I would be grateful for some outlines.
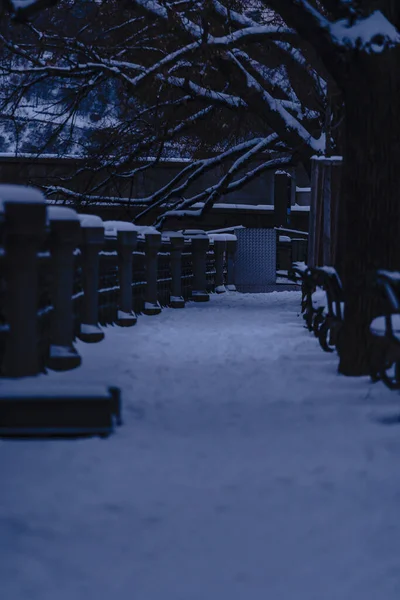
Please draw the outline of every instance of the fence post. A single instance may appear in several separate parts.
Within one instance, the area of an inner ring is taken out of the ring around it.
[[[99,296],[98,292],[99,278],[99,253],[104,243],[104,227],[101,219],[93,215],[79,215],[82,231],[83,286],[84,292],[82,322],[80,328],[79,338],[83,341],[90,343],[101,341],[104,337],[104,333],[98,325],[99,305]]]
[[[162,240],[160,232],[151,232],[145,234],[146,272],[146,280],[145,299],[144,314],[149,315],[155,315],[161,313],[161,308],[158,302],[157,277],[158,263],[158,252],[161,247]]]
[[[171,244],[171,275],[172,279],[171,286],[171,292],[170,303],[172,308],[183,308],[185,305],[185,301],[182,294],[182,250],[184,249],[185,243],[184,236],[177,232],[172,232],[168,234]]]
[[[276,227],[284,227],[288,226],[291,205],[292,183],[292,178],[287,172],[281,171],[277,171],[275,175],[274,186],[274,218]]]
[[[196,302],[204,302],[209,301],[209,295],[207,291],[207,276],[206,272],[207,252],[209,248],[209,239],[207,235],[199,233],[192,238],[193,270],[193,280],[192,299]]]
[[[226,243],[227,261],[227,282],[226,289],[230,291],[236,291],[235,280],[235,258],[237,247],[237,237],[232,235],[228,238]]]
[[[74,210],[64,207],[48,207],[48,214],[50,222],[50,242],[53,285],[52,286],[52,301],[53,307],[51,333],[51,341],[49,358],[47,364],[52,370],[67,370],[75,368],[81,364],[81,358],[73,346],[74,330],[73,300],[74,270],[74,258],[73,253],[80,241],[80,225],[78,217]]]
[[[215,292],[219,294],[227,292],[224,283],[224,258],[226,251],[226,240],[224,234],[220,236],[216,235],[212,237],[214,244],[215,266],[216,271],[215,278]]]
[[[119,302],[119,308],[117,318],[117,324],[126,327],[135,325],[137,318],[133,310],[132,282],[133,276],[133,253],[137,244],[137,232],[133,230],[119,230],[117,234],[119,265],[119,283],[120,287]]]
[[[313,157],[312,162],[311,187],[311,200],[309,224],[308,266],[317,266],[322,264],[329,265],[335,264],[337,259],[337,227],[342,161],[342,157]]]
[[[36,375],[39,371],[37,306],[38,294],[38,272],[37,253],[45,238],[46,212],[46,206],[44,197],[38,190],[26,188],[22,186],[5,186],[0,186],[0,197],[4,204],[5,218],[5,263],[7,294],[6,305],[7,319],[9,327],[5,352],[3,370],[3,375],[10,377],[18,377]]]

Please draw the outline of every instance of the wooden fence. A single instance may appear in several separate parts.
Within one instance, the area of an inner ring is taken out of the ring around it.
[[[184,308],[186,300],[207,301],[211,291],[224,292],[227,287],[234,290],[234,258],[236,250],[235,235],[207,235],[201,231],[161,233],[150,227],[139,228],[126,221],[105,221],[94,215],[78,215],[72,208],[49,206],[39,191],[21,186],[0,186],[0,376],[12,377],[34,375],[47,369],[66,370],[79,366],[81,360],[74,346],[75,338],[91,343],[104,339],[103,325],[133,326],[139,313],[156,315],[165,307]]]

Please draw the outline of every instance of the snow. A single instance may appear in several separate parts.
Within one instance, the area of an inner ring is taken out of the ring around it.
[[[158,318],[140,316],[135,328],[106,327],[104,341],[98,344],[76,343],[84,365],[73,372],[44,375],[22,382],[28,390],[33,380],[62,390],[72,384],[83,390],[94,381],[99,386],[117,385],[122,388],[124,426],[109,440],[41,442],[0,442],[2,486],[0,501],[1,558],[0,569],[3,599],[77,600],[133,600],[223,600],[299,599],[310,600],[397,600],[399,596],[400,519],[398,514],[400,437],[399,428],[382,425],[380,417],[399,414],[399,395],[365,378],[348,378],[337,376],[337,356],[322,352],[316,339],[304,327],[299,313],[300,292],[212,295],[208,304],[189,303],[181,312],[166,308]],[[11,390],[22,383],[3,381],[0,385]]]
[[[386,332],[386,320],[384,316],[380,316],[375,318],[372,322],[370,326],[370,331],[374,334],[381,337],[385,336]],[[392,325],[393,333],[399,340],[400,338],[400,314],[395,314],[391,316],[391,321]]]
[[[311,157],[312,160],[323,161],[330,162],[328,161],[334,162],[339,161],[343,161],[343,157],[341,156],[329,156],[329,157],[322,155],[315,155]]]
[[[106,237],[117,237],[117,231],[137,231],[137,227],[130,222],[126,221],[104,221],[103,223]]]
[[[37,4],[39,4],[39,0],[9,0],[15,12],[16,11],[22,11],[32,7]]]
[[[295,262],[293,264],[294,268],[295,267],[303,272],[307,271],[308,269],[308,267],[305,262],[299,261]]]
[[[400,35],[395,26],[385,17],[381,11],[377,10],[366,17],[358,19],[351,26],[346,19],[338,21],[330,26],[330,30],[333,41],[340,46],[346,46],[352,48],[360,48],[366,50],[367,52],[380,53],[386,48],[400,44]]]
[[[52,206],[48,206],[47,211],[48,221],[59,221],[64,220],[71,221],[75,221],[79,220],[79,217],[75,210],[67,207]]]
[[[211,234],[226,233],[230,233],[230,232],[246,228],[242,225],[235,226],[237,225],[234,226],[229,228],[224,228],[213,230],[206,232],[210,235]]]
[[[142,226],[134,225],[134,227],[140,237],[144,237],[147,234],[159,234],[160,236],[160,233],[155,227],[151,226]]]
[[[377,273],[378,277],[380,275],[383,277],[396,284],[400,282],[400,272],[394,271],[382,270],[378,270]]]
[[[167,240],[174,239],[182,239],[183,236],[182,233],[175,231],[162,231],[162,238]]]
[[[93,334],[97,334],[102,329],[96,324],[88,324],[82,323],[80,326],[80,330],[81,334],[88,335]],[[110,288],[111,292],[112,291],[120,288],[118,286],[114,288]],[[106,290],[99,290],[99,292],[102,291],[108,291]]]
[[[309,236],[308,232],[303,231],[299,230],[295,230],[290,228],[282,227],[276,227],[275,230],[279,232],[288,232],[294,234],[299,234],[305,236],[306,236],[305,239]]]
[[[325,308],[327,305],[327,298],[326,293],[324,290],[318,289],[312,294],[312,303],[315,310],[319,308]]]
[[[255,211],[253,210],[260,211],[274,211],[274,205],[262,205],[244,204],[222,203],[215,203],[213,207],[214,209],[229,210],[236,210]],[[193,204],[192,208],[196,209],[197,208],[202,208],[205,204],[201,202],[196,202],[198,203]]]
[[[25,203],[38,203],[42,204],[45,203],[45,198],[41,191],[35,188],[21,185],[5,184],[0,184],[0,212],[4,212],[4,203],[8,202]]]
[[[225,293],[227,290],[225,286],[226,285],[222,285],[220,286],[216,286],[215,291],[218,294]]]
[[[222,241],[237,241],[237,236],[233,234],[225,233],[219,233],[221,234],[215,233],[207,233],[207,234],[209,238],[212,242],[221,240]]]
[[[50,357],[54,358],[63,357],[67,357],[76,356],[76,353],[74,348],[70,346],[52,345],[50,347]]]
[[[336,278],[341,284],[339,276],[335,268],[334,267],[325,265],[325,266],[318,267],[318,270],[323,272],[331,277],[332,277]]]
[[[104,228],[104,224],[101,218],[95,215],[87,214],[78,214],[79,219],[80,221],[81,227],[90,228]]]
[[[291,212],[309,212],[310,210],[310,206],[306,206],[295,204],[292,206],[291,207]],[[304,233],[303,231],[302,233]]]
[[[132,313],[134,312],[128,312],[120,310],[118,310],[117,313],[117,318],[120,319],[136,319],[136,316]]]
[[[290,243],[291,242],[291,238],[289,236],[281,235],[279,237],[279,242],[283,242],[288,243],[286,242]]]
[[[145,309],[159,309],[160,307],[159,303],[157,301],[156,303],[148,302],[146,300],[145,305]]]

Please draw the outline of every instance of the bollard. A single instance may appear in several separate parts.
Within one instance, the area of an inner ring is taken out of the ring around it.
[[[172,279],[171,288],[170,304],[172,308],[181,308],[185,307],[185,301],[182,294],[182,251],[185,245],[185,241],[183,235],[177,232],[173,232],[168,235],[171,245],[171,275]]]
[[[227,292],[224,283],[224,258],[226,250],[226,237],[224,234],[218,235],[219,234],[211,236],[214,242],[215,267],[216,271],[215,278],[215,292],[219,294]]]
[[[53,282],[52,297],[53,310],[52,317],[50,353],[47,364],[51,369],[62,371],[78,367],[81,363],[81,359],[73,345],[74,331],[73,299],[72,301],[74,278],[74,258],[73,253],[80,242],[80,224],[77,214],[74,210],[64,207],[48,207],[47,211],[50,223],[50,242],[52,273]]]
[[[98,324],[99,306],[98,292],[99,276],[99,252],[104,243],[104,229],[102,219],[93,215],[79,215],[81,223],[82,239],[83,283],[84,294],[82,322],[80,328],[79,339],[89,343],[94,343],[100,341],[104,338],[104,334]]]
[[[158,232],[150,232],[145,234],[146,272],[146,280],[145,299],[144,314],[149,315],[155,315],[161,313],[161,308],[158,302],[157,277],[158,261],[158,252],[161,246],[161,234]]]
[[[237,248],[237,240],[236,236],[232,235],[227,237],[226,247],[227,257],[227,282],[226,289],[230,291],[236,291],[235,280],[235,256]]]
[[[121,326],[127,327],[135,325],[137,321],[137,317],[133,310],[132,282],[133,276],[133,253],[137,244],[137,231],[133,230],[133,225],[131,230],[118,230],[117,235],[119,266],[119,283],[120,287],[119,302],[119,308],[117,318],[117,324]]]
[[[207,252],[209,248],[209,237],[204,233],[200,233],[192,238],[193,271],[194,276],[193,280],[192,299],[196,302],[204,302],[209,301],[209,295],[207,291],[206,259]]]
[[[38,348],[39,344],[37,312],[38,292],[38,272],[37,253],[45,238],[46,214],[46,206],[44,196],[37,190],[21,186],[1,185],[0,190],[0,210],[4,211],[5,269],[7,296],[6,315],[9,327],[3,365],[3,375],[10,377],[18,377],[36,375],[39,371],[39,363]]]

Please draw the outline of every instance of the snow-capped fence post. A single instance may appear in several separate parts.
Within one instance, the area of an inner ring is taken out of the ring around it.
[[[9,328],[4,356],[3,375],[10,377],[19,377],[35,375],[39,372],[38,333],[37,303],[38,299],[38,264],[37,253],[45,238],[46,216],[46,206],[44,196],[37,190],[20,186],[2,185],[0,189],[0,210],[4,210],[5,216],[4,228],[5,232],[5,273],[7,294],[6,299],[6,315]]]
[[[91,343],[100,341],[104,338],[104,334],[98,324],[99,308],[99,296],[98,292],[99,280],[99,252],[103,246],[104,242],[104,228],[102,220],[98,217],[93,215],[81,215],[79,217],[81,222],[82,238],[83,285],[84,294],[82,322],[80,328],[79,338],[83,341]]]
[[[230,291],[236,291],[235,278],[235,258],[237,247],[237,240],[236,236],[230,235],[226,242],[227,266],[227,282],[226,289]]]
[[[209,248],[210,241],[208,236],[204,233],[193,234],[191,244],[192,248],[193,266],[193,278],[192,299],[196,302],[204,302],[209,301],[209,295],[207,291],[207,275],[206,271],[207,261],[207,252]]]
[[[145,233],[146,275],[145,301],[144,314],[149,315],[160,314],[161,308],[158,299],[157,281],[158,261],[158,252],[161,247],[162,241],[160,232],[151,232]]]
[[[184,236],[177,232],[171,232],[169,236],[171,247],[171,276],[172,280],[171,285],[171,291],[170,304],[172,308],[183,308],[185,305],[185,301],[182,294],[182,252],[185,245]]]
[[[48,207],[47,211],[50,223],[50,242],[52,277],[53,282],[52,289],[52,301],[53,307],[51,327],[51,337],[50,354],[47,363],[50,368],[56,370],[67,370],[75,368],[81,364],[81,359],[73,345],[73,330],[74,326],[73,305],[74,263],[74,252],[80,241],[80,225],[78,217],[75,211],[69,208],[61,207]]]
[[[119,230],[117,234],[118,253],[119,261],[119,283],[120,287],[118,316],[117,321],[118,325],[127,327],[135,325],[137,318],[133,310],[132,282],[133,276],[133,253],[137,244],[137,231],[133,230]]]
[[[215,292],[219,294],[227,292],[224,283],[224,260],[226,252],[226,240],[224,234],[217,235],[212,236],[213,241],[214,245],[215,267]]]

